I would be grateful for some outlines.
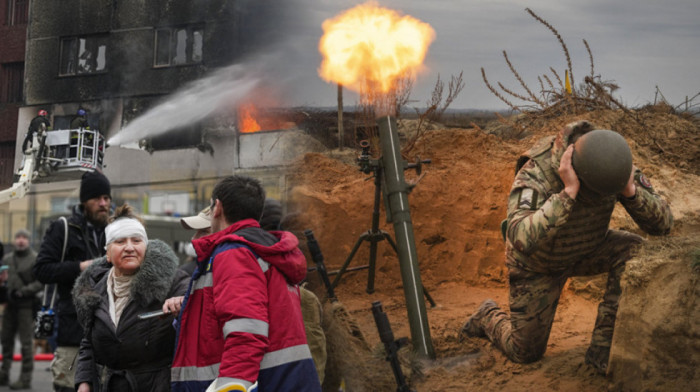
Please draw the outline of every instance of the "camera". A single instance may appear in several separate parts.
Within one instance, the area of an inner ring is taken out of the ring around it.
[[[37,313],[35,321],[34,336],[37,339],[46,339],[52,336],[54,331],[55,320],[54,315],[55,314],[53,309],[43,309],[38,312]]]

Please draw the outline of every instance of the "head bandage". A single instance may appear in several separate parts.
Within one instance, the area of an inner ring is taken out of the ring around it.
[[[105,230],[106,240],[106,246],[115,240],[122,238],[141,237],[146,242],[148,242],[148,238],[144,227],[140,222],[135,219],[129,218],[120,218],[106,226]]]

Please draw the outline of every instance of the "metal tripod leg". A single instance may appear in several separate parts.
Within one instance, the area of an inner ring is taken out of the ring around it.
[[[372,234],[368,231],[359,236],[359,237],[349,255],[346,259],[344,263],[338,271],[337,275],[331,284],[331,288],[335,288],[339,282],[343,274],[346,270],[363,241],[364,241]]]

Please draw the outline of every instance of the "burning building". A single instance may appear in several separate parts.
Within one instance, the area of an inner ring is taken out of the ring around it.
[[[26,63],[22,64],[24,84],[24,104],[13,123],[11,150],[15,152],[14,166],[18,168],[22,154],[16,140],[22,141],[29,123],[39,107],[48,110],[53,129],[68,129],[78,109],[86,109],[88,125],[110,138],[160,104],[168,102],[172,93],[234,63],[259,46],[253,39],[260,39],[259,27],[255,13],[270,5],[266,2],[164,0],[156,1],[67,0],[59,2],[8,2],[29,4],[26,25]],[[226,113],[197,121],[182,121],[174,116],[160,118],[155,121],[170,122],[167,133],[151,134],[154,125],[139,127],[137,137],[151,153],[114,144],[105,153],[105,173],[113,183],[113,197],[117,203],[126,201],[145,213],[191,214],[206,205],[213,184],[222,176],[242,172],[260,178],[271,197],[284,198],[285,177],[282,169],[290,156],[283,154],[287,144],[280,125],[267,123],[262,115],[251,114],[249,119],[259,122],[260,131],[277,130],[242,135],[236,107],[230,107]],[[33,196],[0,207],[0,215],[21,215],[21,221],[0,227],[0,239],[7,240],[16,227],[27,227],[35,233],[41,216],[66,213],[66,206],[78,203],[74,182],[36,185]]]

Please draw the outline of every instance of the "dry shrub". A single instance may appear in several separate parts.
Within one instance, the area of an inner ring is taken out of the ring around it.
[[[563,81],[555,69],[550,67],[551,74],[539,76],[540,90],[537,94],[523,80],[504,51],[505,61],[524,92],[518,93],[498,82],[499,90],[490,83],[482,67],[482,78],[491,92],[519,114],[508,117],[500,117],[486,127],[486,131],[505,138],[523,138],[531,135],[556,133],[561,126],[569,122],[582,119],[590,120],[600,129],[612,129],[632,140],[663,160],[689,173],[700,174],[700,121],[688,112],[680,112],[665,101],[635,109],[629,109],[612,95],[619,87],[612,82],[605,81],[595,73],[593,57],[588,43],[583,40],[589,55],[590,72],[579,86],[575,86],[568,48],[555,28],[531,10],[525,9],[531,16],[551,30],[558,40],[564,52],[568,68]],[[566,80],[572,81],[570,90],[566,88]]]

